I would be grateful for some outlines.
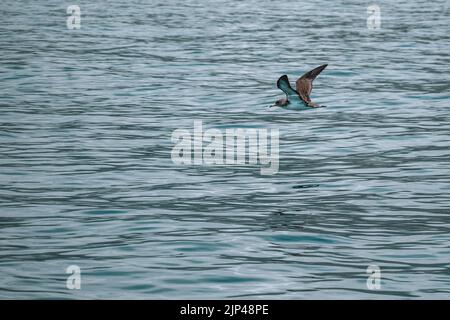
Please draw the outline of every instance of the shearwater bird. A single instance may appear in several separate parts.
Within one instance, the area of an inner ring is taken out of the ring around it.
[[[277,87],[283,91],[286,95],[286,98],[277,100],[271,107],[275,107],[275,106],[290,110],[296,110],[308,108],[313,108],[322,107],[317,104],[311,101],[310,96],[312,89],[312,85],[314,80],[327,66],[327,64],[324,64],[306,73],[299,78],[296,82],[296,91],[290,85],[287,75],[284,75],[279,78],[277,82]]]

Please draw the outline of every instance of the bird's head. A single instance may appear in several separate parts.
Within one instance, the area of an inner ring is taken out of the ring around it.
[[[273,105],[270,106],[273,107],[281,107],[287,105],[285,104],[289,104],[288,103],[287,99],[281,99],[277,100]]]

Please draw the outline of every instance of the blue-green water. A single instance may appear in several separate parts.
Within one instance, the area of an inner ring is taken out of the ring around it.
[[[0,298],[76,298],[136,298],[140,299],[181,298],[362,299],[397,298],[449,298],[450,289],[450,32],[450,1],[379,1],[382,21],[380,30],[367,29],[367,7],[373,2],[347,1],[202,1],[198,0],[110,1],[2,1],[0,10]],[[260,175],[259,166],[177,166],[171,161],[172,133],[177,128],[192,130],[194,120],[201,120],[206,128],[248,127],[280,129],[280,172],[271,176]],[[274,85],[280,75],[288,74],[292,82],[302,73],[325,62],[330,66],[316,79],[312,99],[328,108],[300,112],[266,108],[283,94]],[[81,267],[81,290],[66,289],[66,268],[72,264]],[[81,30],[68,30],[66,7],[77,3],[81,10]],[[366,285],[368,265],[377,265],[381,270],[381,289],[371,291]]]

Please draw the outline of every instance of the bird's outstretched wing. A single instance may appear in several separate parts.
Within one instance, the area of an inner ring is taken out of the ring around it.
[[[327,66],[327,64],[324,64],[306,73],[299,78],[296,82],[296,90],[298,93],[301,99],[308,103],[311,103],[310,95],[312,90],[312,84],[314,80]]]
[[[288,100],[292,99],[293,98],[297,98],[298,96],[298,92],[291,87],[288,79],[287,75],[282,75],[277,81],[277,87],[285,93]]]

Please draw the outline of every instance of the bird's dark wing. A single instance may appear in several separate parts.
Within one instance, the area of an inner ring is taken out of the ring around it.
[[[296,97],[298,96],[298,92],[291,87],[288,79],[287,75],[284,75],[280,77],[277,82],[277,87],[285,93],[288,100],[294,97]]]
[[[311,102],[310,96],[312,89],[312,84],[314,80],[327,66],[327,64],[324,64],[306,73],[302,76],[296,81],[296,89],[299,95],[302,99],[303,100],[309,103]]]

